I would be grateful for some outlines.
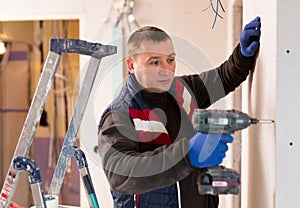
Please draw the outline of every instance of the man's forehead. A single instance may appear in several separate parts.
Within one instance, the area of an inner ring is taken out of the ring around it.
[[[143,41],[140,46],[137,50],[136,52],[137,54],[141,53],[146,54],[154,54],[169,55],[173,55],[175,54],[174,49],[174,47],[171,41],[169,40],[165,40],[167,41],[159,41],[161,42],[153,41]]]

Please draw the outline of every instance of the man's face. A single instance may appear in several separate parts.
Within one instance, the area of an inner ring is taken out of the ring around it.
[[[175,60],[175,54],[173,45],[170,40],[167,40],[159,42],[147,41],[143,42],[140,48],[139,53],[132,56],[126,59],[126,63],[128,67],[129,72],[135,74],[137,80],[141,86],[152,92],[164,92],[169,90],[171,85],[174,78],[175,69],[176,65]]]

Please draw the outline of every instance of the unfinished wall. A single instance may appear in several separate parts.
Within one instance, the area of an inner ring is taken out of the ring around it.
[[[257,66],[253,75],[253,79],[244,84],[243,105],[244,111],[249,113],[253,117],[278,120],[276,116],[276,58],[277,44],[276,40],[277,36],[276,12],[277,6],[276,2],[269,0],[257,1],[247,0],[243,2],[243,24],[247,23],[255,17],[260,15],[262,24],[261,45],[259,57],[257,61]],[[250,127],[242,133],[242,175],[244,180],[242,185],[243,193],[242,207],[247,208],[255,207],[256,208],[271,208],[275,207],[275,147],[276,143],[275,130],[275,125],[265,124],[261,124]]]

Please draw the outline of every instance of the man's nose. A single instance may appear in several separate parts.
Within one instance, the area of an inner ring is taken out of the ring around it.
[[[176,68],[174,66],[166,62],[162,62],[160,66],[160,71],[163,73],[167,73],[174,72],[174,68]]]

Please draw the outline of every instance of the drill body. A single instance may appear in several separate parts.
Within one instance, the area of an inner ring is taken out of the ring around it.
[[[195,109],[192,120],[195,131],[205,133],[211,133],[209,134],[218,133],[225,133],[232,134],[236,131],[241,130],[246,128],[252,124],[256,124],[259,123],[259,120],[252,118],[251,118],[246,114],[242,112],[235,110],[207,110]]]
[[[200,132],[208,134],[216,134],[225,133],[232,134],[236,131],[244,129],[248,127],[252,124],[263,123],[272,123],[272,120],[260,120],[250,117],[246,114],[242,112],[235,110],[209,110],[195,109],[192,119],[193,126],[196,132]],[[237,172],[232,169],[229,169],[223,166],[215,166],[202,169],[197,180],[198,190],[200,194],[210,194],[214,195],[225,194],[238,194],[240,187],[240,176]]]

